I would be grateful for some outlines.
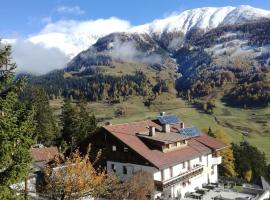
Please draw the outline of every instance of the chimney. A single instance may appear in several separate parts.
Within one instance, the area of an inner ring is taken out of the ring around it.
[[[184,127],[184,122],[180,122],[180,129],[183,129]]]
[[[113,124],[109,121],[105,122],[106,127],[107,125],[111,125]]]
[[[163,132],[168,133],[170,132],[170,124],[163,124],[162,128]]]
[[[155,131],[155,127],[154,126],[150,126],[149,131],[149,136],[153,137],[153,135],[154,137],[156,132]]]

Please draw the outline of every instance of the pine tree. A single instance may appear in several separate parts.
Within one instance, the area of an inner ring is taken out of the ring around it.
[[[209,127],[207,134],[212,137],[214,137],[215,136],[213,132],[211,127]]]
[[[83,99],[82,99],[77,106],[78,110],[77,116],[77,122],[79,130],[78,131],[74,137],[76,137],[78,142],[84,139],[90,135],[91,133],[95,131],[97,126],[95,116],[90,114],[87,110],[87,104],[85,100]]]
[[[16,64],[11,62],[11,46],[1,46],[0,42],[0,199],[12,199],[16,198],[16,192],[12,190],[11,185],[23,181],[23,179],[27,177],[29,166],[31,159],[30,148],[33,142],[32,135],[35,128],[35,124],[33,118],[35,114],[33,110],[27,110],[25,105],[20,103],[19,100],[18,95],[25,86],[26,82],[24,78],[14,81],[14,69],[16,68]]]
[[[72,137],[74,132],[76,128],[75,120],[74,119],[76,114],[75,110],[71,104],[71,103],[70,99],[65,99],[64,104],[62,108],[61,121],[62,128],[61,132],[63,140],[69,144],[73,143],[72,142]]]
[[[96,130],[97,126],[96,120],[95,116],[90,114],[87,110],[87,105],[86,101],[82,98],[82,99],[76,106],[72,106],[70,100],[65,100],[62,110],[61,122],[62,124],[62,136],[65,141],[70,145],[74,145],[78,143],[89,136],[92,133]]]
[[[267,165],[265,155],[264,153],[260,151],[255,147],[251,145],[246,141],[240,143],[240,145],[236,144],[232,144],[235,161],[235,165],[238,173],[240,177],[245,178],[246,178],[246,174],[250,169],[251,171],[251,179],[253,180],[260,179],[261,176],[267,176]]]
[[[58,128],[56,122],[56,120],[54,116],[51,108],[49,104],[49,100],[43,88],[33,87],[31,87],[27,89],[27,90],[24,94],[23,100],[29,105],[34,106],[36,110],[35,119],[37,123],[36,129],[35,132],[35,136],[37,143],[41,143],[47,145],[55,144],[56,140],[58,136]]]

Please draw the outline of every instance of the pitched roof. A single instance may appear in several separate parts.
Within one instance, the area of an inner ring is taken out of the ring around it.
[[[156,127],[157,130],[161,130],[162,128],[160,125],[150,120],[145,121],[137,122],[123,124],[102,126],[103,128],[116,137],[124,143],[159,169],[163,169],[168,167],[197,157],[203,155],[211,153],[212,149],[224,147],[226,146],[212,138],[209,143],[214,145],[208,145],[203,144],[207,143],[207,139],[203,133],[195,139],[193,138],[188,139],[188,146],[172,151],[164,153],[164,152],[157,150],[150,149],[137,135],[139,133],[148,133],[150,126]],[[177,127],[172,127],[170,131],[174,132],[178,131]],[[197,140],[198,137],[202,137],[204,138],[203,142]]]
[[[220,150],[228,146],[226,145],[214,138],[209,136],[210,135],[203,134],[199,137],[194,138],[194,139],[208,147],[214,150]]]
[[[59,152],[57,148],[58,147],[44,147],[42,148],[31,148],[31,150],[32,156],[35,162],[42,161],[47,161],[54,158],[58,153],[59,155]]]

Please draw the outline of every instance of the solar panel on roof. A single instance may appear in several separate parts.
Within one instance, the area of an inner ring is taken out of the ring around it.
[[[195,137],[200,135],[200,131],[195,127],[191,127],[187,128],[179,129],[179,133],[184,135],[187,136],[191,137]]]
[[[180,122],[180,121],[177,117],[176,115],[165,115],[163,116],[159,116],[158,119],[161,124],[175,124]]]

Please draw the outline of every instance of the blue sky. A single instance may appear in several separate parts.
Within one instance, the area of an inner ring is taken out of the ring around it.
[[[0,17],[1,21],[0,26],[0,37],[23,37],[40,32],[45,25],[51,22],[55,22],[61,20],[70,20],[70,19],[79,21],[88,20],[93,20],[103,18],[109,18],[113,16],[122,19],[129,21],[132,25],[136,25],[146,23],[158,18],[162,18],[174,12],[200,7],[213,6],[226,6],[249,5],[270,10],[269,0],[75,0],[7,0],[1,0],[1,8]]]

